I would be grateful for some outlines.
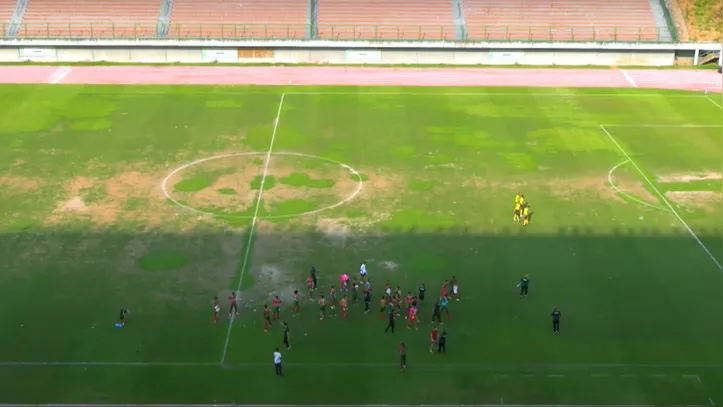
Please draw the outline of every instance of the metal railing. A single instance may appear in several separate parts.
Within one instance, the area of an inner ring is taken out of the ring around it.
[[[435,26],[431,25],[410,26],[366,25],[317,25],[314,29],[317,39],[332,40],[427,41],[571,41],[606,41],[662,42],[660,29],[654,28],[604,27],[564,28],[507,26],[484,26],[466,25],[465,39],[457,39],[454,25]],[[18,26],[16,37],[53,39],[64,38],[87,39],[208,39],[231,40],[256,39],[291,39],[302,40],[307,38],[310,26],[306,24],[169,24],[167,36],[158,37],[156,24],[88,23],[49,23],[23,23]],[[8,24],[2,24],[0,32],[5,33]],[[8,38],[4,33],[2,38]]]

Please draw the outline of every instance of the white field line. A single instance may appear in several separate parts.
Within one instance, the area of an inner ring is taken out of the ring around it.
[[[551,365],[483,364],[452,364],[420,363],[409,367],[418,370],[473,370],[494,373],[499,377],[507,376],[511,373],[522,372],[533,375],[531,372],[575,372],[595,375],[590,371],[599,370],[636,369],[651,370],[655,369],[664,370],[723,370],[723,365],[707,364],[639,364],[569,364]],[[0,367],[51,367],[55,366],[66,367],[160,367],[213,367],[233,369],[268,367],[268,363],[234,363],[222,365],[217,362],[123,362],[101,361],[0,361]],[[306,369],[352,368],[396,368],[397,364],[389,363],[295,363],[291,362],[284,365],[291,367]]]
[[[268,152],[242,152],[219,155],[203,158],[183,165],[171,171],[161,182],[160,186],[165,198],[183,209],[202,215],[212,216],[217,218],[228,219],[251,219],[253,216],[219,214],[198,209],[183,203],[174,198],[168,190],[168,184],[171,178],[177,174],[191,167],[207,162],[225,158],[258,155],[266,155]],[[301,153],[289,152],[273,152],[272,155],[295,156],[321,160],[338,165],[348,171],[357,181],[357,186],[350,196],[334,204],[310,211],[294,214],[257,216],[256,219],[276,219],[300,217],[313,215],[328,210],[333,209],[345,204],[353,199],[363,191],[363,182],[362,175],[356,170],[347,164],[331,159],[324,157]]]
[[[212,404],[0,404],[0,407],[499,407],[501,404],[240,404],[234,403],[230,404],[218,403]],[[504,404],[505,406],[514,407],[656,407],[656,405],[650,404]],[[699,405],[680,404],[676,407],[703,407]]]
[[[0,404],[0,407],[500,407],[500,404],[240,404],[234,403],[230,404],[216,403],[211,404]],[[505,406],[514,407],[656,407],[656,405],[648,404],[504,404]],[[681,404],[676,407],[703,407],[699,405]]]
[[[12,361],[0,361],[0,367],[50,367],[54,366],[65,367],[119,367],[220,367],[219,362],[122,362],[100,361]]]
[[[649,93],[631,94],[609,93],[591,93],[587,94],[579,93],[557,93],[549,92],[545,93],[503,92],[426,92],[422,91],[416,92],[407,91],[389,92],[354,92],[326,91],[306,92],[302,91],[294,92],[285,91],[285,95],[352,95],[385,96],[409,95],[414,96],[424,95],[435,96],[520,96],[543,97],[599,97],[622,98],[637,98],[656,97],[690,99],[698,99],[707,97],[703,95],[685,94],[669,94]],[[224,95],[244,95],[273,94],[276,92],[270,91],[215,91],[211,92],[199,90],[197,91],[186,91],[177,93],[165,91],[137,90],[128,89],[116,93],[125,94],[138,94],[159,95],[176,94],[180,95],[187,94]],[[91,93],[95,94],[104,92],[78,92],[81,93]]]
[[[710,251],[700,239],[698,236],[678,213],[665,197],[645,174],[641,169],[625,150],[617,141],[605,127],[601,125],[601,129],[635,168],[648,184],[686,229],[715,264],[719,270],[723,271],[723,266]]]
[[[692,379],[693,379],[697,381],[698,383],[702,383],[700,376],[693,374],[686,374],[682,376],[685,378]]]
[[[719,128],[723,127],[723,125],[717,124],[604,124],[603,126],[607,128],[612,127],[630,127],[637,128],[635,127],[646,128]]]
[[[59,67],[58,69],[51,74],[49,82],[51,84],[57,84],[61,82],[66,76],[72,72],[72,68],[70,67]]]
[[[711,397],[709,397],[709,401],[712,407],[713,406],[715,407],[716,405]]]
[[[695,98],[699,99],[706,96],[702,95],[680,94],[639,93],[641,94],[631,93],[627,94],[613,93],[574,93],[532,92],[528,93],[522,92],[426,92],[422,91],[416,92],[405,91],[389,92],[360,92],[338,91],[320,91],[310,92],[299,91],[297,92],[286,92],[287,94],[300,95],[354,95],[387,96],[410,95],[421,96],[427,95],[434,96],[514,96],[549,97],[598,97],[625,98],[629,97],[634,98],[657,97],[672,98]]]
[[[638,87],[637,84],[625,69],[620,69],[620,71],[625,78],[633,88],[637,88]]]
[[[706,94],[705,96],[707,100],[708,100],[712,103],[719,109],[723,110],[723,105],[722,105],[718,102],[711,98]]]
[[[610,186],[615,192],[620,194],[624,196],[628,199],[648,207],[659,210],[668,211],[668,209],[663,207],[650,204],[635,197],[621,190],[617,187],[613,181],[612,177],[614,171],[620,167],[630,162],[626,160],[609,169],[608,175],[608,182]]]
[[[285,95],[286,94],[282,93],[279,104],[273,128],[271,139],[268,150],[266,154],[265,163],[260,181],[259,192],[257,197],[254,211],[249,230],[249,235],[246,244],[246,248],[241,267],[240,275],[235,290],[237,294],[240,291],[243,279],[247,266],[255,228],[258,218],[258,214],[262,200],[264,188],[272,153],[281,113],[283,106]],[[226,358],[227,352],[233,326],[233,315],[230,323],[229,323],[223,349],[220,363],[224,365]]]

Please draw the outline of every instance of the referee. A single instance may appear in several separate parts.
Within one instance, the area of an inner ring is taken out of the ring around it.
[[[395,325],[395,313],[394,306],[390,303],[388,307],[388,311],[389,319],[388,324],[384,332],[388,332],[391,328],[391,332],[394,333]]]
[[[276,350],[273,354],[273,358],[275,367],[275,371],[277,376],[283,376],[282,365],[282,355],[279,350],[279,348],[276,348]]]
[[[559,311],[555,306],[551,314],[553,325],[553,331],[555,334],[559,334],[560,323],[560,319],[562,315],[561,311]]]

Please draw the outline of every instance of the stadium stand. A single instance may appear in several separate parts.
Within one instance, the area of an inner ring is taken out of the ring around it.
[[[156,35],[156,28],[160,6],[160,0],[124,0],[120,1],[106,0],[30,0],[17,36],[52,37],[150,37]]]
[[[446,39],[451,40],[455,38],[455,27],[453,19],[451,0],[421,0],[417,1],[403,0],[318,0],[318,37],[326,39],[427,39],[433,40]]]
[[[0,0],[0,24],[3,24],[0,27],[4,32],[6,27],[10,22],[10,20],[14,12],[16,4],[16,0]]]
[[[308,0],[202,0],[175,0],[171,17],[171,25],[168,36],[191,37],[264,38],[297,38],[302,39],[307,36],[308,25]]]
[[[490,0],[463,0],[467,34],[469,39],[543,40],[547,39],[558,40],[633,40],[654,41],[658,39],[658,29],[648,0],[508,0],[504,1]]]

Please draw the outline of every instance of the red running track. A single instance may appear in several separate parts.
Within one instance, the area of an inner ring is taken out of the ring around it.
[[[608,69],[565,69],[483,68],[394,68],[372,67],[274,67],[122,66],[0,66],[0,83],[20,83],[152,85],[325,85],[368,86],[421,86],[496,87],[500,86],[533,87],[579,87],[672,89],[717,92],[722,92],[722,76],[715,71],[638,69],[632,70]]]

